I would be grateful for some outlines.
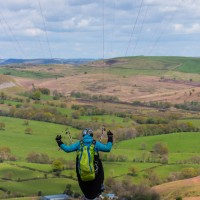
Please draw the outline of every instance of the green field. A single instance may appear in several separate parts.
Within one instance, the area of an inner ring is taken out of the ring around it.
[[[0,148],[8,147],[16,161],[8,161],[0,162],[0,199],[4,199],[6,195],[10,197],[14,196],[24,196],[28,198],[19,198],[19,200],[31,200],[32,196],[36,197],[40,191],[44,195],[63,193],[67,184],[71,184],[73,191],[81,193],[80,189],[76,180],[75,164],[76,152],[68,154],[59,150],[55,139],[56,135],[61,134],[65,143],[70,144],[69,137],[65,133],[66,128],[68,128],[75,142],[81,134],[81,130],[76,129],[75,123],[86,124],[97,123],[98,128],[94,134],[94,138],[98,140],[101,133],[100,124],[105,124],[107,129],[111,129],[114,132],[114,136],[123,136],[117,131],[129,128],[133,128],[133,132],[137,127],[145,126],[149,128],[154,126],[164,127],[165,124],[144,124],[135,121],[137,117],[154,119],[160,116],[167,119],[174,114],[180,115],[178,122],[189,122],[196,127],[197,131],[200,126],[199,113],[194,113],[187,111],[175,110],[160,113],[157,108],[150,108],[131,106],[125,108],[120,103],[117,107],[111,102],[104,105],[114,114],[96,115],[80,115],[81,110],[72,110],[70,106],[79,102],[63,99],[55,100],[49,95],[42,95],[40,101],[35,101],[19,94],[16,90],[14,94],[24,101],[22,103],[13,98],[2,99],[0,106],[0,112],[7,111],[12,108],[19,112],[23,112],[26,106],[36,112],[45,108],[48,115],[57,118],[62,116],[74,122],[67,123],[73,126],[63,125],[39,121],[31,120],[22,119],[0,116],[0,123],[5,123],[5,130],[0,130]],[[105,179],[111,177],[117,181],[121,181],[127,179],[136,184],[153,185],[148,177],[150,173],[159,179],[159,183],[167,182],[172,174],[177,174],[186,168],[199,169],[199,165],[190,160],[194,157],[198,159],[200,154],[200,132],[181,132],[168,134],[140,137],[138,136],[133,139],[127,139],[119,142],[114,139],[114,144],[111,153],[101,153],[105,172]],[[50,73],[55,66],[44,66],[52,70],[43,69],[40,71],[30,71],[17,68],[1,68],[0,73],[9,75],[34,79],[52,78],[91,73],[95,74],[100,73],[110,74],[123,78],[133,75],[150,75],[171,78],[175,80],[199,81],[200,75],[200,58],[172,57],[151,57],[135,56],[137,57],[115,58],[105,61],[105,66],[101,60],[93,62],[87,65],[77,66],[63,66],[57,69],[58,73]],[[158,143],[165,144],[168,150],[167,161],[162,163],[154,154],[154,146]],[[27,162],[27,156],[31,153],[44,154],[49,157],[49,164],[31,163]],[[59,178],[52,170],[52,162],[57,159],[63,161],[63,169]],[[102,108],[102,102],[94,102],[87,105]],[[2,82],[10,81],[10,77],[3,76]],[[74,112],[79,112],[78,120],[73,117]],[[50,109],[55,110],[59,114],[51,115]],[[130,168],[134,168],[136,172],[134,175],[130,173]],[[107,141],[106,133],[101,141]],[[27,127],[31,129],[31,134],[26,132]],[[116,114],[127,114],[125,118],[117,116],[124,116]],[[151,156],[155,156],[157,158],[150,161]],[[123,130],[122,134],[131,133]],[[65,108],[61,107],[61,103],[65,104]],[[10,91],[11,97],[14,93]],[[7,89],[3,91],[7,94]],[[20,94],[24,93],[20,89]]]
[[[138,137],[138,138],[126,141],[122,141],[118,146],[119,149],[128,149],[137,150],[141,149],[141,145],[142,143],[146,144],[146,150],[148,151],[152,150],[153,145],[157,142],[162,142],[167,144],[170,153],[200,153],[200,147],[198,144],[200,140],[200,132],[193,133],[187,132],[183,132],[185,133],[177,133],[162,135],[152,136],[142,137]],[[178,145],[177,143],[178,141]]]
[[[57,74],[53,74],[45,72],[40,72],[30,71],[26,71],[13,69],[1,68],[0,70],[0,74],[8,75],[13,76],[28,78],[38,79],[49,78],[56,78],[63,77],[63,75]]]
[[[157,57],[156,57],[134,56],[136,57],[117,58],[109,59],[114,61],[110,66],[106,68],[107,72],[111,71],[115,74],[126,75],[162,75],[164,74],[169,72],[167,71],[174,71],[188,73],[200,74],[200,60],[199,58],[177,57],[170,57],[166,56],[162,57],[163,56]],[[106,60],[107,63],[110,60]]]
[[[47,78],[57,78],[65,76],[70,76],[74,74],[78,74],[89,73],[93,74],[96,73],[106,73],[110,74],[111,73],[119,76],[142,75],[153,75],[157,76],[170,75],[169,71],[170,72],[183,72],[182,75],[183,77],[185,73],[200,74],[200,59],[191,57],[179,57],[173,56],[175,57],[165,56],[154,57],[148,56],[137,56],[133,57],[127,57],[113,58],[105,61],[105,65],[100,61],[93,62],[92,64],[90,63],[75,67],[66,65],[65,67],[60,67],[59,65],[60,73],[58,74],[48,72],[36,71],[31,71],[20,69],[18,69],[18,66],[10,68],[0,68],[0,74],[6,74],[8,75],[22,77],[38,79]],[[52,68],[59,68],[56,64],[51,66],[44,66],[47,68],[51,67]]]
[[[5,130],[0,130],[1,137],[0,144],[1,148],[6,146],[10,148],[12,155],[16,156],[17,161],[0,163],[0,187],[4,188],[9,191],[18,192],[22,195],[29,196],[35,196],[41,190],[43,195],[61,193],[64,191],[66,184],[71,184],[74,191],[81,192],[76,181],[68,178],[62,178],[63,175],[70,177],[76,178],[75,169],[62,171],[60,178],[55,177],[52,173],[52,169],[51,164],[45,164],[27,163],[26,158],[29,152],[43,153],[47,154],[52,160],[56,158],[63,158],[67,161],[74,161],[76,157],[76,153],[67,154],[62,151],[58,151],[57,145],[55,141],[55,136],[66,128],[65,126],[50,123],[34,121],[29,120],[29,126],[33,130],[32,134],[25,134],[24,131],[25,127],[23,119],[4,117],[0,117],[0,122],[4,122],[6,126]],[[139,137],[135,139],[124,141],[114,144],[111,154],[116,156],[120,155],[126,157],[126,161],[122,162],[112,162],[104,161],[105,177],[113,177],[119,180],[129,177],[129,178],[133,183],[138,184],[144,182],[147,171],[151,169],[159,176],[161,180],[165,180],[172,172],[178,172],[184,168],[191,167],[198,168],[198,165],[192,164],[178,164],[179,161],[199,155],[200,151],[199,143],[200,139],[200,132],[194,133],[186,132],[184,133],[177,133],[162,135],[143,137]],[[162,142],[168,145],[169,153],[169,163],[163,165],[159,163],[137,162],[133,162],[133,159],[141,157],[144,153],[149,153],[152,149],[153,145],[158,142]],[[136,168],[137,172],[137,176],[129,176],[129,169],[132,167]],[[79,131],[70,127],[69,127],[72,134]],[[64,135],[64,141],[68,142],[68,136]],[[141,144],[145,144],[145,149],[141,150]]]
[[[44,152],[50,156],[51,157],[58,157],[57,145],[55,141],[55,138],[57,134],[62,134],[64,139],[68,141],[68,137],[63,133],[61,133],[65,130],[66,126],[54,124],[35,121],[29,121],[29,126],[32,130],[32,134],[25,134],[25,130],[28,126],[23,125],[25,120],[21,119],[14,118],[0,117],[0,121],[5,123],[6,125],[6,129],[2,131],[0,131],[1,137],[0,145],[3,146],[9,146],[13,154],[20,160],[24,160],[28,153],[32,152],[36,152],[40,153]],[[69,130],[73,133],[74,133],[74,129],[71,129],[69,126]],[[70,157],[70,155],[66,157]]]

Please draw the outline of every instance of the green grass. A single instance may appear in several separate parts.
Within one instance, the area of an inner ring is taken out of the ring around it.
[[[57,107],[49,105],[48,105],[44,103],[46,105],[40,104],[34,104],[32,105],[36,108],[44,108],[45,107],[50,108],[54,108],[60,113],[63,115],[71,116],[71,113],[74,111],[72,109],[66,108]]]
[[[56,78],[63,77],[63,75],[53,74],[45,72],[40,72],[30,71],[26,71],[13,69],[1,68],[0,70],[0,74],[5,74],[13,76],[28,78],[38,79],[49,78]]]
[[[29,179],[37,177],[38,178],[42,178],[44,177],[44,173],[43,173],[36,171],[32,171],[27,169],[21,168],[17,166],[13,165],[10,165],[6,163],[0,163],[0,177],[2,178],[6,178],[6,176],[11,178],[13,180],[17,181],[19,179],[23,180],[24,179]]]
[[[76,181],[70,179],[64,178],[50,178],[46,179],[40,180],[35,180],[19,182],[8,181],[1,183],[0,181],[0,187],[6,188],[13,193],[17,192],[24,195],[29,196],[37,196],[38,192],[41,191],[42,191],[42,195],[46,195],[57,194],[63,193],[66,187],[66,185],[70,183],[75,191],[80,191],[80,190]]]
[[[181,63],[183,64],[176,68],[178,69],[175,70],[187,73],[193,73],[197,74],[196,73],[200,74],[200,60],[199,58],[195,58],[193,59],[189,59],[185,61],[187,62]]]
[[[20,168],[25,168],[23,167],[28,168],[29,168],[33,169],[37,171],[44,171],[42,172],[41,173],[45,172],[43,173],[46,173],[51,172],[52,170],[52,168],[50,164],[41,164],[35,163],[21,162],[17,161],[15,162],[9,161],[11,162],[7,162],[7,165],[13,166],[13,164]]]
[[[200,128],[200,119],[186,119],[182,120],[178,120],[181,122],[190,122],[191,123],[196,127]]]
[[[178,133],[162,135],[152,136],[143,137],[139,137],[135,139],[124,141],[121,142],[118,146],[119,149],[128,149],[137,150],[141,149],[141,145],[143,142],[146,146],[146,148],[148,151],[152,150],[153,145],[158,142],[162,142],[167,144],[169,151],[169,153],[200,153],[200,147],[198,144],[200,140],[200,132],[194,132],[196,133],[190,132],[186,132],[182,133]]]
[[[24,134],[24,131],[27,126],[24,125],[24,120],[15,118],[5,117],[0,117],[0,122],[4,122],[6,126],[5,130],[0,131],[1,138],[0,143],[1,147],[6,146],[11,149],[11,153],[17,157],[17,162],[0,163],[0,178],[3,178],[9,175],[14,181],[7,181],[0,179],[0,187],[6,188],[12,192],[18,192],[27,196],[37,195],[38,191],[42,191],[42,195],[49,194],[62,193],[64,190],[67,184],[72,184],[73,190],[80,191],[77,182],[66,178],[53,178],[51,164],[43,164],[27,163],[26,160],[28,153],[32,152],[48,154],[51,159],[59,158],[63,158],[67,161],[75,161],[76,156],[76,152],[68,154],[62,151],[59,151],[55,140],[55,136],[65,130],[66,126],[55,124],[30,120],[29,122],[29,126],[33,131],[31,135]],[[176,163],[180,161],[191,158],[193,156],[198,156],[200,152],[200,148],[199,144],[200,138],[200,133],[188,133],[177,133],[144,137],[139,137],[135,139],[123,141],[118,143],[114,143],[113,149],[110,154],[118,155],[122,155],[127,158],[127,162],[112,162],[104,161],[103,163],[105,171],[105,178],[111,176],[119,180],[121,180],[128,177],[132,182],[137,184],[145,182],[145,178],[147,174],[147,169],[153,169],[163,182],[172,172],[180,172],[181,169],[187,167],[197,167],[197,165],[191,164],[184,165]],[[149,153],[156,142],[162,142],[167,144],[169,151],[169,164],[165,165],[161,165],[160,163],[140,163],[133,162],[133,158],[141,157],[143,153]],[[75,166],[74,169],[61,171],[63,175],[76,177]],[[130,167],[135,167],[137,170],[137,176],[132,176],[128,175]],[[72,134],[73,135],[79,131],[70,127],[69,128]],[[34,177],[42,179],[38,180],[16,181],[20,180],[34,178]],[[114,118],[117,123],[123,123],[121,118]],[[64,133],[64,142],[68,143],[68,137]],[[145,150],[141,150],[141,145],[143,144],[147,145]],[[107,122],[108,121],[112,122],[114,120],[108,116]],[[198,120],[191,120],[197,125],[198,125]],[[90,120],[88,116],[82,119],[85,120]],[[47,179],[43,176],[47,172]],[[23,168],[25,167],[31,168],[32,169]]]
[[[153,147],[156,143],[161,142],[166,144],[168,148],[169,152],[168,159],[170,164],[171,163],[176,163],[190,158],[199,155],[200,151],[199,140],[200,142],[200,134],[199,132],[195,133],[192,133],[188,132],[190,133],[176,133],[172,134],[162,135],[143,137],[139,137],[135,139],[120,142],[120,143],[116,145],[117,147],[113,149],[112,153],[116,155],[124,155],[127,157],[128,161],[132,161],[134,159],[141,158],[143,154],[149,154],[150,151],[153,150]],[[141,144],[145,144],[146,148],[145,150],[141,150]]]
[[[20,105],[24,104],[21,102],[19,102],[11,100],[6,100],[2,101],[5,102],[3,103],[9,106],[13,106]]]
[[[50,158],[56,157],[63,156],[59,150],[58,152],[58,148],[55,139],[56,135],[58,134],[63,134],[63,141],[68,142],[68,136],[61,132],[65,130],[66,126],[49,123],[40,122],[31,120],[29,122],[29,126],[23,125],[24,121],[23,119],[12,118],[6,117],[0,117],[0,122],[4,122],[6,127],[5,130],[0,131],[1,138],[0,142],[0,146],[8,146],[11,150],[12,154],[16,156],[19,161],[24,161],[27,156],[30,152],[44,153],[48,155],[49,155]],[[25,134],[25,130],[28,126],[29,127],[32,129],[32,134]],[[69,126],[69,129],[72,133],[72,137],[75,130],[76,129],[71,129]],[[73,154],[69,154],[66,158],[67,159],[71,158]]]
[[[6,126],[5,130],[0,131],[1,138],[0,143],[1,146],[6,146],[10,147],[12,154],[16,155],[18,160],[24,161],[29,152],[35,152],[42,153],[44,152],[49,155],[50,158],[62,156],[61,152],[57,151],[57,145],[55,141],[55,136],[65,130],[66,126],[56,124],[41,122],[30,120],[28,126],[23,125],[25,120],[21,119],[12,118],[6,117],[0,117],[0,122],[4,122]],[[143,137],[139,137],[135,139],[124,141],[114,145],[113,149],[113,153],[117,155],[126,155],[129,161],[136,157],[141,155],[144,151],[141,150],[141,145],[144,144],[146,145],[146,153],[152,150],[154,144],[158,142],[162,142],[167,144],[169,152],[169,158],[174,161],[179,160],[183,158],[187,158],[193,155],[200,153],[200,148],[199,144],[200,138],[200,133],[198,132],[196,133],[179,133],[162,135]],[[32,130],[32,134],[25,134],[25,129],[29,126]],[[69,127],[72,136],[80,131],[73,129]],[[64,141],[69,143],[67,135],[63,133]],[[73,157],[72,154],[67,154],[66,159],[69,159]]]
[[[182,169],[191,167],[195,168],[199,168],[199,165],[195,164],[197,165],[193,164],[194,165],[188,164],[176,164],[174,165],[167,165],[157,166],[155,170],[156,174],[163,180],[167,178],[172,172],[181,172]]]
[[[114,123],[120,124],[124,123],[122,124],[128,124],[129,126],[132,122],[132,120],[130,119],[127,120],[127,122],[125,122],[125,119],[120,117],[113,116],[107,115],[93,115],[91,116],[81,116],[80,119],[86,121],[94,121],[96,120],[98,122],[105,122],[109,124]]]
[[[152,75],[161,76],[168,72],[169,71],[176,71],[180,72],[189,73],[200,74],[200,59],[198,58],[182,57],[172,57],[168,56],[164,57],[160,56],[161,57],[154,57],[134,56],[136,57],[115,58],[113,59],[117,61],[117,62],[113,64],[109,67],[107,67],[112,73],[122,75]]]

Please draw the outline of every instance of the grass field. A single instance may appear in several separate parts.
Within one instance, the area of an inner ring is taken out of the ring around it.
[[[72,184],[73,190],[80,192],[77,182],[71,179],[65,178],[56,178],[52,173],[52,168],[50,164],[44,164],[26,163],[26,157],[30,152],[43,153],[47,154],[51,159],[60,158],[70,161],[74,161],[76,157],[76,153],[66,154],[58,149],[55,139],[56,134],[61,132],[67,127],[60,125],[35,121],[29,121],[29,127],[31,127],[33,131],[30,135],[24,133],[25,125],[23,125],[24,120],[20,119],[5,117],[0,117],[0,122],[3,122],[7,125],[5,130],[0,131],[1,136],[0,145],[1,147],[6,146],[10,148],[12,154],[16,156],[17,160],[16,162],[5,162],[0,164],[0,187],[5,188],[13,193],[17,192],[26,196],[35,196],[40,190],[44,194],[62,193],[64,191],[66,184]],[[191,167],[198,168],[198,165],[192,164],[176,164],[181,160],[187,159],[200,154],[200,148],[198,144],[200,139],[200,133],[176,133],[172,134],[143,137],[139,137],[135,139],[124,141],[114,144],[111,154],[116,155],[125,155],[127,159],[125,162],[112,162],[104,161],[103,163],[105,170],[105,177],[113,177],[117,180],[121,180],[128,177],[133,183],[137,184],[145,182],[146,173],[150,169],[154,171],[160,178],[160,180],[164,180],[173,172],[178,172],[184,168]],[[133,162],[133,158],[141,157],[143,153],[148,153],[152,150],[153,145],[158,142],[163,142],[168,145],[169,153],[169,164],[162,165],[159,163]],[[61,175],[70,176],[76,179],[75,169],[70,170],[64,170]],[[137,171],[137,175],[133,176],[129,176],[129,168],[134,167]],[[145,144],[145,150],[141,150],[141,144]],[[78,130],[73,129],[69,127],[72,133],[74,133]],[[64,135],[64,142],[69,139]]]
[[[26,71],[13,69],[1,68],[0,70],[0,74],[3,74],[7,75],[20,77],[31,78],[36,79],[51,78],[56,78],[63,77],[62,75],[58,74],[53,74],[45,72],[40,72],[30,71]]]
[[[84,92],[95,92],[98,94],[107,94],[115,96],[122,94],[127,98],[122,100],[129,102],[127,95],[130,95],[131,102],[137,97],[142,94],[152,101],[155,100],[157,95],[163,92],[165,100],[171,91],[175,97],[175,90],[184,94],[178,97],[193,100],[195,95],[199,98],[198,87],[195,88],[191,96],[186,95],[192,86],[193,82],[199,82],[200,73],[199,68],[199,58],[170,57],[141,57],[119,58],[115,58],[113,63],[107,60],[105,66],[102,61],[93,62],[88,65],[78,66],[64,66],[60,67],[52,66],[46,66],[38,70],[37,66],[33,69],[20,70],[0,68],[0,74],[8,74],[25,78],[36,79],[36,87],[49,87],[53,90],[59,88],[59,91],[70,89],[72,85],[81,86],[85,84],[85,88],[74,88]],[[69,144],[69,138],[64,132],[65,128],[69,128],[75,142],[77,140],[76,136],[82,133],[80,130],[62,125],[44,122],[29,120],[29,124],[25,125],[25,120],[16,118],[4,117],[0,117],[0,122],[5,123],[5,130],[0,130],[0,147],[9,147],[12,155],[16,157],[17,161],[6,161],[0,164],[0,200],[8,193],[26,196],[36,196],[41,191],[43,195],[55,194],[63,192],[67,184],[71,184],[74,191],[80,192],[76,179],[75,168],[63,170],[60,177],[56,177],[52,172],[52,164],[44,164],[28,163],[26,160],[27,155],[32,152],[39,153],[44,153],[48,155],[51,161],[58,159],[62,159],[66,162],[65,166],[75,160],[76,156],[76,152],[69,154],[59,150],[55,140],[56,134],[62,134],[64,142]],[[148,173],[150,171],[159,177],[160,183],[166,182],[171,173],[180,171],[185,168],[191,167],[196,169],[200,166],[193,163],[187,165],[182,162],[200,154],[200,132],[181,132],[162,135],[143,137],[138,137],[134,139],[121,141],[117,143],[114,139],[114,145],[112,151],[107,155],[114,156],[120,156],[125,158],[124,162],[114,161],[103,161],[105,172],[105,178],[112,177],[117,181],[128,179],[135,184],[149,184]],[[132,127],[134,121],[129,119],[120,118],[113,115],[93,116],[80,116],[79,121],[106,123],[114,127]],[[150,108],[135,107],[122,105],[115,105],[111,103],[104,103],[104,106],[98,106],[113,111],[117,107],[116,111],[131,113],[138,116],[150,116],[160,112],[156,109]],[[168,163],[162,164],[157,161],[151,163],[146,161],[141,161],[141,158],[151,155],[154,145],[159,142],[166,144],[168,149]],[[44,107],[55,108],[63,115],[70,117],[74,111],[69,106],[74,102],[65,102],[68,108],[61,108],[58,106],[48,106],[45,101],[52,101],[52,97],[48,96],[43,96],[40,104],[34,103],[32,105],[39,109]],[[194,114],[181,111],[176,111],[177,113],[181,112],[186,119],[180,121],[190,122],[197,127],[200,128],[200,123],[199,119],[193,119]],[[4,104],[0,104],[2,110],[24,104],[14,101],[8,100],[4,100]],[[3,92],[17,95],[15,88],[6,88]],[[0,83],[8,82],[11,78],[6,79],[6,76],[0,75]],[[159,82],[162,76],[174,80],[171,82]],[[130,175],[130,168],[136,168],[136,175]],[[31,128],[31,134],[25,134],[25,128]],[[107,84],[105,90],[101,89],[103,84]],[[18,200],[30,200],[30,198],[21,198]],[[105,82],[103,82],[103,73],[105,73]],[[115,128],[114,135],[119,134]],[[194,117],[199,117],[197,112]],[[53,101],[59,104],[61,101]],[[102,104],[97,102],[96,106]],[[177,84],[175,80],[180,80]],[[101,133],[101,129],[96,132]],[[108,79],[112,76],[113,79]]]
[[[134,74],[157,75],[161,75],[167,72],[168,71],[177,71],[181,72],[188,73],[200,74],[200,59],[198,58],[174,57],[163,56],[165,57],[159,56],[161,57],[154,57],[134,56],[136,57],[117,58],[113,58],[114,62],[108,67],[108,69],[113,71],[111,72],[114,73],[123,75]],[[109,60],[105,61],[109,63]],[[122,74],[120,72],[121,70]]]
[[[142,137],[138,137],[138,138],[126,141],[121,141],[117,148],[137,150],[141,149],[141,144],[144,143],[146,144],[146,148],[148,151],[152,150],[153,145],[157,142],[163,142],[167,144],[168,146],[170,154],[171,153],[196,153],[200,153],[200,147],[198,146],[198,142],[200,139],[200,132],[192,133],[194,132],[186,132],[182,133],[177,133],[162,135],[152,136]],[[177,142],[178,140],[178,144],[177,146]]]

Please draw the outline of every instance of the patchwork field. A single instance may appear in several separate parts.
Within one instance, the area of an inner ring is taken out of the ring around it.
[[[48,65],[32,66],[26,65],[14,66],[1,66],[0,71],[0,122],[0,133],[1,137],[0,148],[9,152],[13,159],[0,161],[0,199],[16,196],[20,200],[36,200],[38,196],[59,193],[63,193],[69,183],[74,192],[81,193],[76,180],[75,165],[76,152],[69,154],[59,151],[55,140],[56,134],[62,134],[64,142],[70,144],[69,137],[64,132],[68,128],[75,142],[80,137],[82,126],[96,124],[95,139],[99,139],[102,126],[106,124],[106,128],[113,130],[115,138],[113,149],[109,154],[101,153],[105,171],[105,179],[112,178],[116,183],[128,180],[133,184],[149,185],[160,194],[162,200],[176,199],[179,195],[185,199],[199,198],[200,180],[199,158],[200,152],[199,142],[200,138],[200,118],[199,111],[194,108],[191,110],[176,108],[174,104],[179,103],[193,102],[198,107],[200,92],[200,59],[196,58],[172,57],[132,57],[128,58],[116,58],[103,61],[95,61],[87,64],[74,66],[70,65]],[[84,102],[84,99],[71,97],[71,92],[78,92],[91,95],[117,97],[119,102],[107,101],[90,99]],[[39,100],[31,99],[26,92],[33,91],[38,88],[47,88],[51,91],[49,95],[42,94]],[[34,153],[40,155],[45,154],[43,158],[49,159],[46,164],[28,162],[27,156]],[[57,160],[63,160],[63,169],[59,176],[53,172],[52,163]],[[152,102],[170,103],[170,107],[166,109],[160,107],[146,106]],[[155,155],[156,144],[162,144],[167,152]],[[53,92],[62,93],[58,99],[54,99]],[[133,105],[134,102],[146,103],[147,105]],[[98,113],[100,109],[108,111],[104,114]],[[160,133],[153,134],[159,126]],[[107,142],[105,133],[102,141]],[[187,126],[194,131],[186,131]],[[147,131],[152,128],[152,135]],[[168,129],[173,125],[175,129]],[[146,132],[151,136],[145,136]],[[26,112],[29,108],[31,112]],[[179,122],[182,126],[178,127]],[[95,106],[96,110],[92,110]]]

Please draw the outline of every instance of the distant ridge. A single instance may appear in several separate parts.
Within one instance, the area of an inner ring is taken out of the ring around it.
[[[44,58],[38,59],[15,59],[9,58],[11,59],[0,59],[0,65],[4,65],[17,64],[72,64],[76,65],[88,63],[88,62],[95,61],[95,59],[85,58],[68,59],[56,59],[58,58],[52,59],[42,59]]]

